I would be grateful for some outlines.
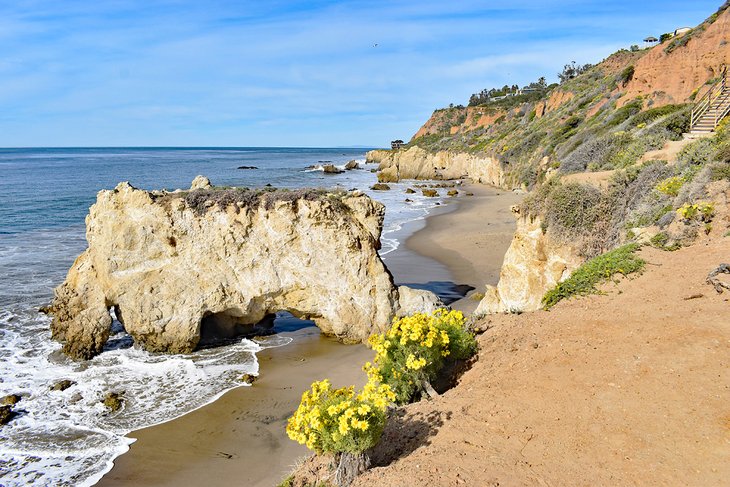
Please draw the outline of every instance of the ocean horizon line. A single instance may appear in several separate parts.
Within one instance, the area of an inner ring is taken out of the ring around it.
[[[164,145],[156,146],[134,145],[126,146],[118,145],[112,146],[35,146],[13,147],[0,147],[0,150],[29,150],[52,149],[140,149],[144,150],[159,149],[171,150],[216,149],[309,149],[313,150],[320,149],[348,149],[352,150],[359,149],[376,149],[385,147],[369,146],[370,145],[357,146],[231,146],[227,145],[217,146],[186,146]]]

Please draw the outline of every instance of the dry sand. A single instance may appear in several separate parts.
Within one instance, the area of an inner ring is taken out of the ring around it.
[[[471,184],[459,188],[461,196],[454,200],[442,211],[427,219],[425,227],[412,235],[405,243],[406,248],[416,253],[442,263],[450,271],[453,281],[461,285],[468,285],[475,288],[473,293],[483,293],[486,284],[496,285],[504,257],[514,234],[516,223],[510,207],[520,202],[525,195],[480,185]],[[478,300],[467,298],[452,304],[452,307],[467,312],[472,312],[478,304]],[[470,191],[474,196],[465,196]]]
[[[252,487],[275,485],[291,471],[297,459],[309,454],[305,448],[289,440],[284,431],[286,419],[296,407],[302,392],[314,381],[327,377],[336,385],[362,384],[366,380],[360,366],[372,357],[372,352],[361,345],[347,346],[321,336],[315,327],[288,334],[295,338],[292,344],[258,353],[261,377],[252,387],[232,390],[213,403],[180,418],[161,425],[133,432],[129,436],[137,439],[128,452],[116,459],[114,468],[97,485],[104,487],[119,486],[219,486],[238,485]],[[512,193],[474,185],[460,188],[462,196],[452,199],[396,252],[388,255],[385,260],[398,283],[424,283],[430,281],[454,281],[458,284],[468,284],[482,290],[485,283],[496,284],[500,267],[514,229],[514,220],[508,208],[521,197]],[[467,306],[477,306],[475,301],[463,300]],[[475,196],[465,197],[465,191],[473,192]],[[423,226],[423,221],[412,225]]]

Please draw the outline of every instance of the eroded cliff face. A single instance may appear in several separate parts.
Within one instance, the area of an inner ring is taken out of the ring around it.
[[[546,292],[565,279],[585,261],[579,256],[577,250],[571,247],[554,241],[548,232],[544,234],[540,218],[519,215],[519,208],[514,207],[513,212],[517,218],[517,229],[505,257],[500,273],[500,279],[496,287],[487,285],[485,295],[474,314],[488,314],[519,311],[521,312],[534,311],[541,308],[541,301]]]
[[[64,341],[64,350],[75,358],[89,358],[101,352],[109,336],[112,309],[136,342],[148,350],[178,353],[192,351],[205,333],[219,337],[236,336],[276,311],[285,310],[299,317],[312,319],[323,332],[351,342],[366,339],[371,333],[384,331],[400,307],[392,278],[377,253],[385,207],[358,192],[341,194],[280,192],[252,197],[243,192],[215,190],[198,181],[195,191],[165,194],[143,191],[122,182],[112,191],[101,191],[86,218],[88,249],[75,260],[64,283],[57,288],[49,312],[53,315],[52,330],[54,338]]]
[[[501,164],[498,159],[484,154],[477,154],[442,151],[433,153],[416,146],[404,150],[375,150],[367,153],[367,161],[379,163],[379,179],[384,182],[393,182],[403,179],[430,179],[443,180],[468,178],[480,183],[501,187],[505,185],[504,173]]]
[[[668,103],[679,103],[687,101],[691,94],[698,89],[696,101],[706,92],[709,86],[703,86],[705,82],[718,76],[722,67],[730,62],[730,44],[727,39],[730,35],[730,11],[725,3],[720,13],[712,17],[689,33],[656,46],[636,62],[634,75],[622,92],[622,100],[626,102],[638,96],[659,95],[654,106],[659,106]],[[672,42],[683,44],[671,50]]]

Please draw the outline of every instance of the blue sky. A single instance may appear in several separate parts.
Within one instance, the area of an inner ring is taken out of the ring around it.
[[[150,0],[144,1],[112,0],[0,0],[0,147],[61,146],[383,146],[394,138],[408,139],[437,107],[467,102],[470,94],[487,87],[526,83],[544,74],[551,82],[566,62],[597,62],[616,50],[682,26],[694,26],[719,8],[722,0],[602,1],[585,0],[417,1]]]

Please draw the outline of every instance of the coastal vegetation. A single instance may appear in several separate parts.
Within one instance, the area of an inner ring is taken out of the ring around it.
[[[344,191],[304,188],[300,189],[282,189],[268,186],[261,188],[239,188],[215,187],[195,189],[180,193],[168,193],[161,197],[157,197],[155,201],[161,204],[166,204],[176,198],[182,198],[191,209],[198,215],[203,215],[215,206],[223,210],[230,206],[234,207],[236,212],[243,208],[255,209],[262,204],[266,210],[271,210],[277,202],[319,201],[326,200],[339,205],[344,211],[348,208],[340,202],[348,193]]]
[[[449,311],[441,309],[430,315],[418,314],[394,320],[390,329],[385,333],[372,335],[367,343],[376,353],[373,363],[365,363],[365,370],[371,380],[388,385],[395,394],[395,403],[406,404],[423,394],[428,395],[432,389],[430,385],[448,362],[469,359],[476,351],[476,342],[473,335],[466,330],[464,316],[460,311]]]
[[[570,277],[546,293],[542,301],[545,309],[549,309],[562,300],[570,297],[597,293],[599,284],[612,279],[617,275],[627,276],[631,274],[641,272],[646,264],[644,260],[635,255],[636,251],[641,247],[637,244],[628,244],[589,260],[572,273]]]
[[[389,416],[388,406],[408,404],[422,396],[430,397],[436,394],[431,384],[450,364],[469,359],[477,352],[477,344],[473,334],[467,330],[463,314],[458,311],[449,311],[443,308],[430,313],[419,313],[395,319],[387,332],[370,336],[368,344],[376,353],[375,358],[363,366],[369,378],[362,391],[356,392],[354,386],[334,389],[328,379],[312,383],[311,391],[305,391],[297,410],[288,420],[286,430],[289,438],[307,447],[318,455],[329,455],[334,458],[336,486],[346,487],[371,464],[367,452],[379,442]],[[281,485],[291,485],[293,479],[289,478]]]

